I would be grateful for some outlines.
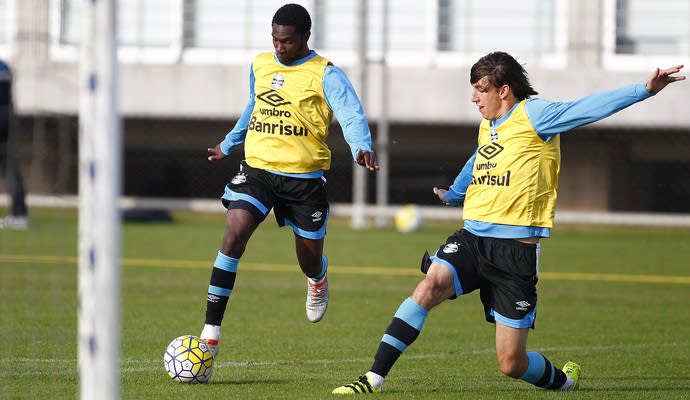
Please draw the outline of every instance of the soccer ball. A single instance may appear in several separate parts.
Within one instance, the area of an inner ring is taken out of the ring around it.
[[[396,213],[394,219],[395,226],[398,231],[403,233],[407,233],[415,231],[421,228],[423,221],[421,209],[417,206],[412,204],[401,206]]]
[[[213,357],[210,350],[205,342],[196,336],[188,335],[184,335],[176,338],[168,345],[163,358],[165,369],[170,377],[175,381],[182,383],[204,383],[208,381],[212,375]]]

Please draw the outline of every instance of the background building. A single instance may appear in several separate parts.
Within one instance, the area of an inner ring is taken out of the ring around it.
[[[470,100],[469,67],[481,56],[496,49],[510,52],[524,64],[540,97],[564,101],[646,79],[655,66],[690,65],[690,3],[686,0],[535,0],[509,1],[434,0],[356,1],[312,0],[298,2],[310,9],[314,22],[310,46],[346,70],[364,100],[375,137],[387,121],[390,141],[376,150],[389,153],[388,202],[396,203],[436,204],[430,188],[449,185],[475,147],[479,114]],[[119,0],[119,80],[124,142],[124,195],[161,198],[217,198],[235,171],[241,150],[221,165],[206,162],[206,148],[220,141],[241,113],[247,101],[249,65],[256,52],[271,50],[270,22],[274,12],[285,0]],[[690,213],[690,83],[682,82],[656,97],[600,122],[562,136],[563,163],[559,210],[673,212]],[[29,194],[68,195],[77,193],[77,134],[80,13],[81,0],[0,0],[0,56],[14,66],[17,121],[13,132]],[[333,202],[348,203],[352,200],[352,163],[338,125],[333,125],[330,140],[334,154],[333,169],[328,175]],[[375,202],[376,176],[367,181],[367,201]],[[366,57],[362,55],[362,31],[366,37]],[[366,2],[365,13],[357,7]]]

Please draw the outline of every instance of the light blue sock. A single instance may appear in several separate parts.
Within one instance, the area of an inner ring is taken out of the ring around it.
[[[322,254],[322,269],[318,276],[317,276],[313,278],[309,278],[315,283],[321,280],[326,274],[328,267],[328,260],[326,256]]]

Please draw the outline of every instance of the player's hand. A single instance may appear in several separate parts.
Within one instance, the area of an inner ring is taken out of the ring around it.
[[[659,92],[663,89],[669,84],[677,81],[684,80],[686,77],[682,75],[672,75],[678,73],[685,66],[681,65],[676,65],[676,66],[669,68],[663,70],[658,68],[654,71],[648,80],[646,86],[647,91],[653,95]]]
[[[447,190],[434,187],[433,189],[433,193],[437,196],[443,205],[448,205],[448,204],[445,200],[445,194],[447,191]]]
[[[207,159],[210,161],[222,160],[221,159],[225,158],[225,154],[221,151],[220,146],[220,144],[217,144],[216,146],[212,148],[210,146],[207,150],[207,151],[209,155]]]
[[[366,152],[359,149],[357,153],[356,162],[357,164],[365,167],[370,171],[379,171],[379,165],[377,161],[375,152],[371,151],[372,152],[366,151]]]

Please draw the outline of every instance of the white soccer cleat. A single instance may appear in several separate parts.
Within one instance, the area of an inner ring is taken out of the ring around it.
[[[0,219],[0,229],[5,229],[24,230],[28,229],[29,225],[29,221],[27,216],[19,216],[9,215],[6,217]]]
[[[219,349],[220,331],[220,326],[205,324],[203,329],[200,335],[201,340],[203,340],[207,345],[213,357],[215,358],[217,354]]]
[[[214,360],[218,352],[218,346],[219,342],[218,340],[210,339],[202,339],[206,344]]]
[[[306,310],[306,314],[309,321],[315,323],[320,321],[323,317],[328,306],[329,297],[328,292],[328,285],[327,274],[319,282],[315,283],[307,277],[307,289]]]

